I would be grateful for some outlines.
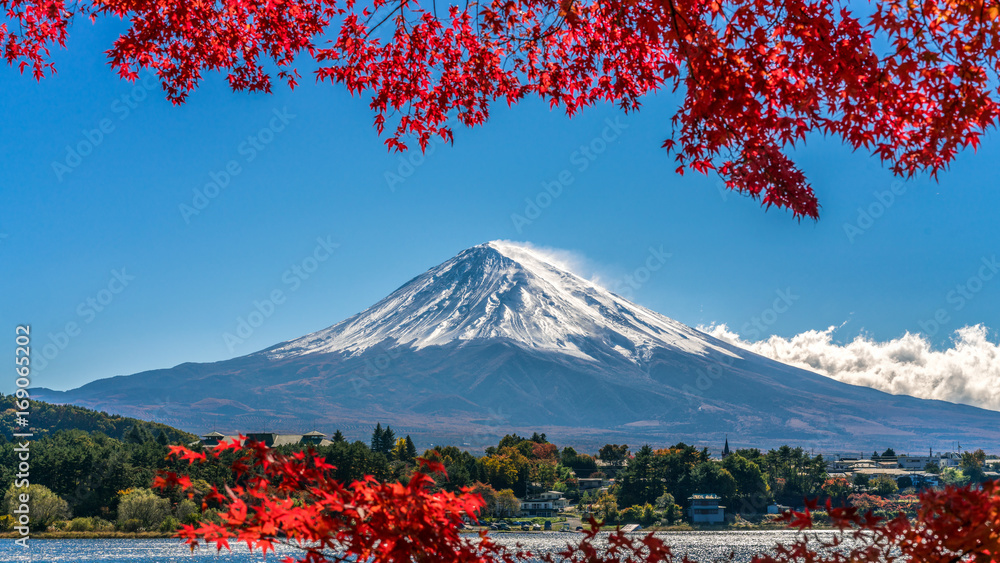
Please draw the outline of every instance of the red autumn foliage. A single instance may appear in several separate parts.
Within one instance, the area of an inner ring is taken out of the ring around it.
[[[407,485],[377,482],[372,476],[348,485],[336,480],[324,459],[310,452],[300,452],[290,455],[279,454],[262,444],[247,441],[241,448],[241,439],[223,443],[202,457],[183,447],[171,447],[170,456],[201,463],[217,460],[222,451],[237,450],[243,454],[231,465],[239,485],[205,492],[203,503],[216,503],[222,507],[221,524],[205,523],[183,526],[178,535],[194,547],[201,541],[229,549],[230,542],[245,542],[252,550],[273,551],[276,543],[285,542],[303,547],[302,563],[328,562],[330,553],[338,552],[362,561],[403,562],[424,560],[465,562],[504,561],[507,555],[487,538],[471,541],[463,540],[459,533],[464,515],[473,515],[484,505],[479,495],[430,492],[435,480],[428,473],[445,471],[440,463],[422,460],[423,472],[415,472]],[[153,487],[164,489],[179,486],[193,496],[191,480],[166,472],[157,477]]]
[[[850,495],[847,500],[850,505],[862,513],[871,512],[881,516],[894,516],[900,513],[910,516],[914,515],[919,505],[919,500],[917,496],[913,495],[900,495],[890,499],[887,499],[880,496],[864,493],[856,493]]]
[[[204,459],[183,447],[172,448],[170,456],[200,463],[216,462],[221,452],[235,449],[243,454],[231,465],[240,485],[205,493],[205,501],[222,505],[221,524],[185,525],[178,534],[194,547],[202,542],[228,549],[231,541],[244,542],[253,550],[273,551],[276,543],[287,543],[302,548],[302,563],[325,563],[333,561],[407,562],[420,561],[507,563],[529,560],[581,563],[625,563],[690,561],[687,557],[675,557],[665,541],[652,535],[630,536],[620,532],[600,536],[597,524],[591,519],[592,530],[560,552],[534,555],[495,544],[485,532],[475,535],[460,535],[463,516],[474,519],[484,500],[467,490],[457,494],[433,490],[434,481],[427,473],[444,472],[442,464],[421,460],[422,470],[414,473],[408,484],[380,483],[370,477],[347,485],[332,478],[332,467],[311,451],[282,455],[258,443],[247,442],[242,448],[235,439],[211,451]],[[928,563],[995,562],[1000,560],[1000,485],[989,481],[981,486],[923,491],[917,517],[912,521],[901,515],[889,521],[853,507],[825,506],[832,524],[843,532],[840,538],[825,541],[804,535],[793,544],[777,546],[774,554],[758,556],[754,563],[892,563],[896,561],[919,561]],[[813,527],[812,514],[819,505],[807,501],[805,512],[788,512],[781,518],[792,527],[804,530]],[[179,487],[193,495],[191,481],[171,473],[162,473],[153,486],[163,489]]]
[[[934,177],[966,147],[976,148],[986,129],[997,124],[998,104],[990,77],[1000,66],[1000,6],[996,0],[883,0],[853,4],[831,0],[493,0],[452,4],[410,0],[221,0],[216,2],[143,0],[95,0],[69,4],[62,0],[0,0],[8,19],[0,28],[0,46],[7,61],[40,78],[53,70],[49,48],[65,45],[70,22],[77,17],[118,16],[130,25],[107,53],[114,70],[133,81],[141,68],[155,69],[170,100],[181,104],[209,70],[224,72],[233,90],[270,91],[273,75],[295,87],[297,56],[305,54],[317,63],[316,78],[342,84],[353,94],[369,93],[379,134],[391,115],[396,123],[386,142],[390,149],[405,150],[404,138],[413,135],[422,149],[434,135],[451,141],[453,121],[470,127],[486,122],[493,102],[511,104],[535,95],[573,115],[586,106],[612,102],[626,111],[638,110],[642,96],[664,88],[683,92],[683,103],[671,121],[671,136],[662,144],[678,161],[677,171],[719,172],[729,188],[760,198],[764,205],[790,209],[796,217],[819,217],[813,188],[785,152],[812,132],[839,137],[852,148],[870,151],[903,177],[927,171]]]
[[[536,443],[532,445],[532,457],[539,460],[554,459],[558,457],[558,447],[550,443]]]
[[[920,506],[914,519],[910,519],[901,514],[889,520],[853,508],[836,508],[827,503],[826,509],[834,526],[845,533],[846,537],[824,540],[804,536],[793,544],[779,547],[776,554],[759,557],[754,563],[785,563],[795,561],[807,561],[811,563],[882,562],[909,561],[925,563],[992,562],[1000,561],[1000,482],[987,482],[980,487],[948,488],[941,490],[926,490],[920,494]],[[818,506],[811,502],[805,512],[788,513],[782,517],[790,526],[804,530],[812,527],[812,513]]]

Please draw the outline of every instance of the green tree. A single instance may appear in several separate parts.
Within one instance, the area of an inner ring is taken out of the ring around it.
[[[574,448],[567,446],[561,450],[560,455],[560,463],[565,466],[571,468],[573,467],[573,462],[578,458],[578,454]]]
[[[892,447],[888,448],[882,453],[882,457],[894,457],[897,455]]]
[[[869,482],[869,486],[878,496],[886,497],[894,495],[898,492],[899,488],[895,480],[887,475],[879,475]]]
[[[90,433],[77,430],[61,430],[44,438],[33,445],[32,468],[32,481],[44,484],[68,502],[72,513],[79,517],[96,516],[113,519],[111,513],[117,499],[117,491],[136,486],[147,486],[152,480],[156,468],[165,466],[166,449],[155,442],[139,443],[124,442],[110,438],[98,432]]]
[[[560,463],[569,468],[579,477],[584,478],[597,470],[596,461],[591,457],[585,454],[579,454],[571,447],[565,447],[560,454]]]
[[[342,443],[346,441],[344,436],[342,432],[338,429],[337,429],[334,434],[332,440],[333,443]]]
[[[178,521],[182,524],[194,524],[200,515],[200,511],[197,505],[190,499],[182,499],[178,504],[175,510],[175,515]]]
[[[531,481],[540,483],[545,489],[549,490],[554,487],[558,476],[556,468],[556,464],[549,462],[542,461],[531,465],[529,476]]]
[[[962,470],[951,467],[946,467],[941,472],[941,480],[945,485],[962,486],[966,485],[970,483],[970,479]]]
[[[414,443],[408,434],[405,439],[405,449],[406,457],[409,462],[413,462],[417,456],[417,450]]]
[[[681,506],[678,505],[673,495],[669,493],[665,493],[657,498],[655,505],[656,509],[659,510],[665,520],[671,524],[682,518],[683,512]]]
[[[670,506],[676,503],[675,499],[672,494],[668,493],[664,493],[656,498],[655,504],[656,508],[660,510],[666,510]]]
[[[627,467],[617,476],[617,500],[620,508],[624,508],[654,502],[664,491],[664,483],[662,472],[655,462],[654,453],[649,445],[644,445],[628,462]]]
[[[336,467],[335,476],[340,482],[349,483],[361,479],[367,475],[372,475],[377,479],[385,479],[389,473],[388,458],[384,455],[373,451],[360,441],[349,443],[347,441],[333,444],[324,450],[326,462]]]
[[[396,442],[395,432],[387,425],[384,430],[383,434],[382,447],[376,452],[387,456]]]
[[[168,500],[158,496],[151,490],[147,488],[139,488],[126,491],[120,498],[118,508],[118,518],[119,526],[125,527],[131,522],[137,522],[140,528],[148,531],[158,529],[166,517],[170,515],[170,504]]]
[[[384,441],[384,431],[382,428],[380,423],[378,423],[373,431],[371,439],[370,446],[371,451],[376,452],[380,452],[382,449]]]
[[[738,453],[733,453],[725,458],[722,462],[722,467],[732,475],[736,482],[736,504],[734,508],[741,513],[762,513],[766,508],[769,499],[768,485],[764,474],[756,463],[748,460]]]
[[[978,449],[974,452],[963,452],[961,460],[958,466],[971,483],[980,483],[986,480],[985,467],[986,454],[982,449]]]
[[[496,493],[496,517],[507,518],[517,516],[520,512],[520,502],[512,489],[504,489]]]
[[[629,454],[629,448],[627,444],[607,444],[598,451],[598,459],[615,466],[619,466],[623,465]]]
[[[694,468],[691,475],[698,493],[709,493],[718,495],[726,505],[731,505],[736,497],[737,489],[737,484],[734,476],[720,464],[714,461],[705,461]]]
[[[39,484],[32,484],[27,487],[16,487],[13,483],[7,490],[3,499],[3,512],[17,521],[22,508],[26,505],[29,511],[30,523],[31,528],[41,531],[57,520],[64,520],[70,518],[70,512],[68,503],[48,488]]]
[[[519,436],[515,433],[506,435],[499,441],[497,448],[499,450],[510,447],[516,447],[527,439]]]
[[[372,452],[378,453],[389,456],[392,449],[395,445],[396,441],[395,434],[388,425],[383,429],[378,422],[374,431],[373,431],[370,448]]]
[[[124,436],[124,441],[134,444],[140,444],[154,440],[154,438],[144,425],[135,424]]]
[[[812,457],[800,447],[794,448],[784,445],[763,455],[759,463],[761,469],[768,475],[768,484],[775,499],[784,504],[800,504],[803,498],[818,495],[827,477],[826,463],[821,456]]]
[[[486,457],[482,461],[488,481],[493,488],[497,490],[511,489],[521,496],[525,495],[526,491],[525,487],[530,469],[530,461],[515,447],[506,447],[494,455]]]
[[[696,492],[697,483],[692,479],[692,473],[695,467],[709,459],[707,452],[699,450],[682,442],[668,448],[656,452],[656,465],[659,473],[665,484],[666,491],[671,493],[679,504],[684,505],[688,502],[689,497]]]
[[[611,524],[619,521],[619,500],[613,495],[605,491],[599,496],[594,505],[594,515],[596,519],[606,524]]]

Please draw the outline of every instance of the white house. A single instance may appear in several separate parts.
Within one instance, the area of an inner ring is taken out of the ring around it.
[[[555,516],[561,510],[566,507],[567,502],[560,491],[547,491],[521,500],[521,516],[527,516],[550,517]]]
[[[552,517],[556,515],[557,511],[552,500],[534,499],[523,499],[520,504],[520,516],[541,517]]]
[[[714,494],[696,494],[688,498],[690,505],[689,514],[693,523],[698,524],[700,523],[709,524],[724,523],[725,519],[725,507],[720,505],[721,498]]]
[[[556,491],[547,491],[535,496],[535,498],[552,501],[554,508],[558,511],[566,507],[568,503],[562,492]]]

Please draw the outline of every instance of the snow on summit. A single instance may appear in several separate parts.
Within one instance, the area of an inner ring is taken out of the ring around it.
[[[587,360],[616,355],[638,364],[658,347],[705,355],[710,349],[729,355],[733,354],[710,337],[664,316],[634,304],[554,264],[547,254],[527,245],[503,241],[492,241],[466,250],[413,279],[370,308],[331,327],[279,345],[263,352],[275,359],[318,353],[358,353],[376,345],[420,348],[482,340],[504,340],[531,350],[556,352]]]

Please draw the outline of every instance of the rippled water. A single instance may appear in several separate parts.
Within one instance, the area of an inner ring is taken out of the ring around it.
[[[246,563],[262,561],[260,553],[250,554],[245,546],[234,546],[233,550],[217,553],[211,549],[199,549],[193,553],[183,544],[176,540],[164,539],[94,539],[48,540],[32,539],[27,550],[15,545],[12,540],[0,540],[0,562],[29,561],[36,563]],[[775,544],[791,542],[797,535],[793,531],[753,531],[743,532],[727,531],[723,532],[692,532],[658,533],[658,537],[664,538],[677,555],[689,554],[693,559],[706,563],[727,558],[731,552],[737,562],[747,563],[756,555],[769,551]],[[555,533],[519,533],[501,534],[496,537],[503,543],[512,546],[518,543],[536,553],[554,552],[563,548],[567,542],[578,540],[577,534]],[[279,549],[280,558],[269,554],[268,561],[280,561],[285,555],[293,555],[298,551],[292,548],[284,547]],[[833,532],[819,532],[820,535],[829,535]]]

